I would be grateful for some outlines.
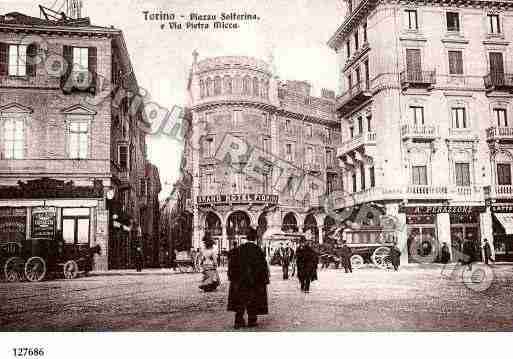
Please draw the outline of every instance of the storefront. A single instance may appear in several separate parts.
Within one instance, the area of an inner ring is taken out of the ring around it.
[[[440,244],[438,240],[436,226],[436,216],[431,214],[410,214],[406,216],[407,232],[407,239],[409,262],[416,263],[431,263],[437,261],[438,259],[440,248]]]
[[[513,261],[513,203],[495,203],[490,206],[492,214],[493,247],[495,252],[495,261],[506,261],[510,262]]]

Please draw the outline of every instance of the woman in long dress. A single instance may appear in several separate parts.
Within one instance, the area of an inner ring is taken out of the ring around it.
[[[217,271],[217,255],[213,247],[214,243],[212,239],[206,237],[203,239],[205,248],[203,249],[200,263],[202,268],[203,278],[199,288],[206,292],[210,292],[216,290],[220,284],[220,280],[219,275]]]

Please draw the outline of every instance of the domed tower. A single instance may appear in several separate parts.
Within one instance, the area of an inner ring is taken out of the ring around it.
[[[310,84],[299,81],[279,82],[272,72],[270,64],[255,58],[242,56],[228,56],[209,58],[198,61],[198,53],[193,53],[194,59],[188,86],[190,111],[192,118],[192,137],[189,142],[193,176],[192,199],[194,247],[199,247],[203,236],[208,233],[216,239],[219,249],[227,249],[244,237],[248,226],[253,226],[261,234],[270,226],[281,227],[283,218],[279,208],[294,206],[298,212],[306,211],[303,192],[299,201],[293,202],[291,193],[283,194],[284,188],[290,185],[281,172],[294,173],[300,178],[303,172],[306,147],[302,145],[305,132],[302,124],[311,121],[309,131],[312,140],[320,131],[323,138],[328,124],[336,124],[332,117],[333,99],[317,99],[310,97]],[[324,158],[322,154],[315,169],[321,178],[325,178]],[[310,150],[310,165],[316,162],[315,151]],[[318,108],[326,110],[326,117],[321,119],[318,114],[322,112]],[[301,217],[297,215],[298,229],[302,229]],[[317,106],[316,100],[320,100],[325,107]],[[312,117],[303,108],[311,108]]]

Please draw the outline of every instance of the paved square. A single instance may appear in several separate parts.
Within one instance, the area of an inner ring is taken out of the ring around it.
[[[433,265],[428,267],[403,266],[399,272],[394,272],[368,268],[357,270],[352,274],[332,269],[319,272],[319,281],[314,282],[309,294],[301,293],[296,278],[283,282],[279,267],[273,267],[269,292],[270,315],[260,317],[259,330],[275,331],[324,330],[441,330],[513,330],[513,267],[504,265],[493,266],[495,278],[489,289],[482,292],[470,290],[462,283],[460,270],[450,279],[441,266]],[[132,272],[115,272],[67,281],[63,280],[38,283],[0,283],[0,330],[57,330],[70,331],[125,330],[182,331],[186,330],[207,331],[221,331],[232,330],[233,314],[225,311],[228,286],[225,271],[221,272],[222,284],[216,293],[202,293],[198,288],[201,274],[176,274],[169,270],[147,270],[139,274]]]

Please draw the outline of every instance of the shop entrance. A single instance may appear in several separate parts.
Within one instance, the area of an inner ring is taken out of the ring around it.
[[[469,239],[473,243],[474,253],[474,257],[476,261],[480,261],[481,259],[480,231],[477,213],[472,213],[468,214],[450,214],[451,230],[452,256],[454,261],[458,261],[463,260],[463,243],[465,239]]]
[[[436,232],[435,217],[432,215],[408,215],[406,219],[408,228],[407,232],[408,236],[408,248],[409,262],[416,263],[432,263],[438,260],[440,250],[440,246]]]
[[[247,229],[250,225],[251,221],[249,217],[244,211],[238,211],[233,213],[228,217],[227,224],[227,232],[229,244],[229,250],[231,250],[235,245],[239,246],[242,240],[246,238]]]

